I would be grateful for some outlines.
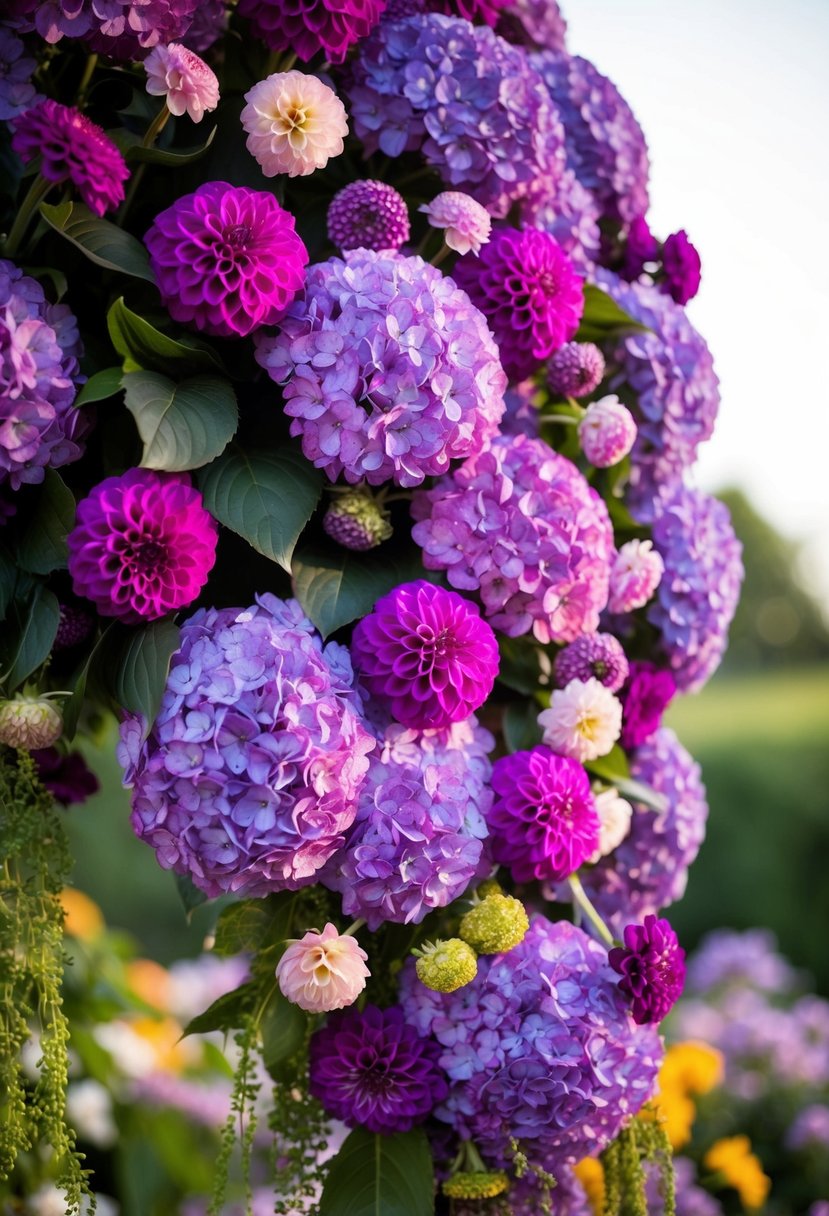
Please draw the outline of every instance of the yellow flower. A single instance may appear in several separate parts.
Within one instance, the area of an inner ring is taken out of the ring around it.
[[[104,918],[98,905],[81,891],[71,888],[65,888],[61,893],[60,899],[65,915],[64,927],[66,933],[81,940],[90,941],[101,935],[105,927]]]
[[[130,1029],[151,1047],[155,1056],[157,1069],[178,1074],[193,1060],[193,1047],[187,1040],[181,1042],[182,1028],[172,1017],[159,1020],[151,1018],[138,1018],[129,1023]]]
[[[605,1203],[605,1183],[603,1166],[597,1158],[588,1157],[575,1164],[573,1171],[581,1184],[593,1212],[594,1216],[602,1216]]]
[[[744,1207],[748,1209],[756,1209],[762,1207],[771,1188],[771,1179],[763,1172],[760,1160],[752,1153],[749,1138],[743,1134],[718,1140],[704,1156],[703,1163],[709,1169],[721,1175],[725,1183],[736,1190]]]
[[[722,1053],[704,1043],[691,1040],[675,1044],[668,1048],[659,1076],[660,1089],[673,1089],[686,1094],[706,1094],[722,1082],[724,1070]]]
[[[675,1151],[689,1142],[696,1115],[696,1106],[690,1098],[677,1090],[669,1089],[656,1095],[653,1101],[653,1114],[664,1123],[666,1133],[671,1146]],[[646,1109],[643,1113],[643,1117],[650,1117],[651,1112]]]

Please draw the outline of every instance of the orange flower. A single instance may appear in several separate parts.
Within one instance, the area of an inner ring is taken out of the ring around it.
[[[133,992],[144,1002],[161,1011],[168,1011],[170,995],[170,980],[167,970],[159,964],[149,959],[136,959],[126,965],[125,970],[128,983]]]
[[[99,906],[81,891],[73,888],[65,888],[61,893],[60,900],[65,913],[64,928],[66,933],[84,941],[94,940],[104,931],[105,922]]]

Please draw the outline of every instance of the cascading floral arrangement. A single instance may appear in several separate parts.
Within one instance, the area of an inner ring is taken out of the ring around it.
[[[682,894],[708,815],[698,767],[660,717],[674,694],[700,689],[722,658],[742,576],[740,549],[724,506],[692,485],[690,472],[720,405],[711,355],[683,308],[699,287],[700,259],[682,230],[661,242],[648,229],[648,154],[642,130],[614,84],[567,47],[565,23],[552,0],[241,0],[231,13],[220,0],[12,0],[0,24],[0,230],[0,681],[0,774],[5,791],[2,913],[4,1093],[0,1171],[20,1196],[19,1158],[50,1139],[52,1171],[76,1211],[90,1188],[65,1117],[67,1023],[60,1002],[62,890],[70,862],[48,791],[68,803],[82,776],[71,741],[105,711],[116,712],[134,830],[176,876],[186,907],[221,896],[214,950],[249,957],[246,978],[191,1024],[235,1034],[239,1066],[211,1212],[221,1212],[238,1132],[245,1165],[263,1119],[270,1129],[277,1213],[583,1213],[585,1160],[603,1157],[607,1212],[643,1210],[647,1159],[659,1163],[664,1211],[674,1202],[665,1128],[651,1106],[663,1052],[658,1025],[683,989],[684,955],[662,910]],[[31,1033],[41,1037],[41,1078],[33,1087],[16,1060]]]

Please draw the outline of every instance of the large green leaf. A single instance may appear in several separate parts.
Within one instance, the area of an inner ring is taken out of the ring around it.
[[[238,988],[220,996],[202,1013],[193,1018],[186,1026],[183,1034],[208,1033],[214,1031],[225,1031],[233,1029],[241,1025],[245,1017],[254,1007],[258,989],[256,983],[246,982]]]
[[[281,892],[264,898],[243,900],[226,907],[221,913],[215,930],[214,953],[227,956],[242,953],[254,954],[263,949],[284,941],[291,934],[291,918],[296,896],[294,892]]]
[[[17,561],[23,569],[35,574],[46,574],[66,566],[67,556],[66,538],[75,521],[75,501],[72,493],[65,484],[58,473],[47,468],[34,505],[27,510],[27,524],[17,544]]]
[[[290,572],[293,551],[300,534],[313,513],[322,490],[322,476],[297,451],[287,447],[272,451],[247,452],[235,445],[199,474],[198,479],[206,507],[218,521],[240,535],[255,549]]]
[[[166,165],[172,167],[182,167],[200,160],[209,149],[215,137],[217,128],[213,127],[204,144],[197,147],[174,149],[166,149],[155,146],[147,147],[140,142],[140,137],[134,135],[135,143],[129,139],[121,141],[128,162],[142,162]]]
[[[117,702],[124,709],[143,716],[149,729],[157,715],[169,670],[170,661],[179,644],[179,628],[172,620],[163,619],[129,631],[110,660],[115,664],[112,688]]]
[[[107,326],[113,346],[124,361],[124,371],[143,369],[175,376],[186,376],[201,372],[223,371],[223,366],[217,354],[207,345],[194,341],[190,343],[172,339],[155,328],[151,323],[128,308],[120,297],[112,305],[107,314]]]
[[[296,595],[305,611],[324,637],[370,611],[377,600],[398,584],[425,577],[420,552],[414,549],[388,552],[389,546],[383,546],[380,550],[369,553],[359,553],[341,548],[326,550],[309,547],[298,550],[294,557],[292,569]]]
[[[92,670],[95,666],[102,652],[106,653],[110,631],[116,627],[112,621],[103,632],[78,670],[71,685],[72,694],[63,706],[64,736],[71,741],[75,735],[81,712],[85,704],[87,684]]]
[[[120,366],[101,370],[93,375],[82,387],[75,401],[77,407],[110,398],[120,392],[122,388],[121,384],[123,372]]]
[[[432,1159],[425,1133],[419,1128],[391,1135],[378,1135],[359,1128],[352,1131],[331,1163],[318,1209],[319,1216],[434,1216],[434,1188]]]
[[[41,204],[40,211],[43,217],[54,229],[77,247],[93,262],[100,266],[154,283],[155,279],[150,269],[148,256],[144,247],[137,239],[114,224],[96,216],[84,204],[68,202],[56,205]]]
[[[593,284],[585,284],[584,290],[585,298],[585,307],[580,326],[575,339],[582,342],[590,341],[595,342],[607,337],[615,331],[624,330],[635,330],[649,332],[648,327],[639,323],[616,303],[609,294]]]
[[[304,1043],[308,1024],[308,1016],[296,1005],[288,1001],[275,986],[264,1010],[260,1025],[263,1062],[272,1075],[279,1077],[280,1066],[295,1056]]]
[[[24,682],[46,659],[54,642],[60,619],[60,611],[57,597],[40,582],[32,583],[27,595],[16,598],[10,605],[0,636],[0,679],[8,695],[18,689]]]
[[[126,406],[135,419],[144,447],[141,463],[143,467],[169,471],[187,471],[204,466],[221,454],[234,434],[238,424],[238,411],[235,394],[229,382],[213,376],[196,376],[176,383],[160,373],[143,370],[125,373],[123,380]]]
[[[195,909],[205,904],[208,900],[207,894],[196,886],[189,874],[175,873],[175,880],[176,889],[182,904],[186,917],[189,922]]]
[[[539,705],[533,698],[518,702],[510,702],[504,711],[502,727],[505,741],[510,752],[530,750],[541,742],[542,732],[538,722]]]

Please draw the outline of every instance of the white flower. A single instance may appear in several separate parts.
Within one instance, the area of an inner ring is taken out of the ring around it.
[[[102,1148],[110,1147],[117,1141],[118,1130],[113,1117],[112,1102],[109,1092],[103,1085],[92,1079],[86,1079],[69,1085],[67,1092],[67,1110],[69,1121],[82,1139]]]
[[[538,716],[538,721],[544,731],[543,742],[558,754],[575,759],[581,763],[598,758],[611,750],[621,731],[622,719],[622,707],[615,695],[594,677],[584,682],[577,680],[570,681],[565,688],[553,691],[550,707]]]
[[[296,70],[283,73],[275,73],[253,86],[245,95],[246,105],[241,114],[241,123],[248,136],[246,146],[258,162],[266,178],[284,173],[291,177],[307,175],[324,166],[330,158],[341,154],[348,129],[345,109],[334,91],[316,77]]]
[[[610,788],[595,795],[595,803],[600,822],[599,847],[589,860],[592,864],[612,852],[627,836],[631,826],[632,810],[631,804],[621,797],[616,789]]]

